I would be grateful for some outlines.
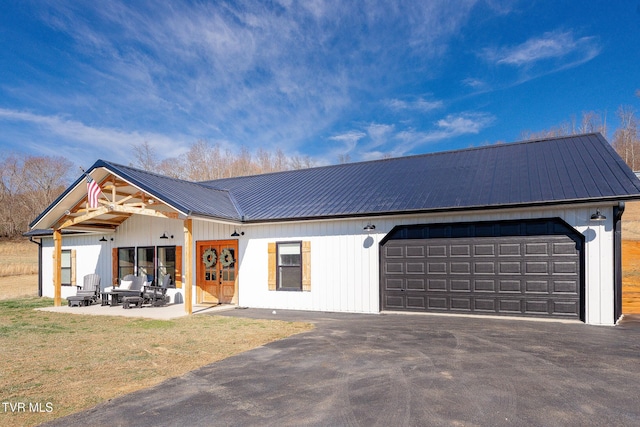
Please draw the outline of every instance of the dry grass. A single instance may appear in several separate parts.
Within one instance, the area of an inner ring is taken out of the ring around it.
[[[0,300],[31,296],[38,296],[38,274],[29,274],[31,275],[11,276],[0,277]]]
[[[258,320],[202,315],[197,315],[169,321],[66,314],[36,311],[35,307],[53,305],[50,299],[31,298],[0,301],[0,401],[16,404],[24,401],[27,411],[17,413],[5,412],[0,405],[0,425],[30,426],[91,407],[100,402],[156,384],[168,378],[182,375],[199,367],[291,335],[312,329],[310,324],[268,320]],[[29,404],[40,404],[45,412],[29,412]]]
[[[38,270],[38,246],[26,240],[0,241],[0,277],[23,275],[30,275],[37,274]]]

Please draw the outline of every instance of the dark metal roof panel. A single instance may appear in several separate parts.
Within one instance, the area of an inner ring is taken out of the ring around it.
[[[177,179],[106,161],[97,161],[90,170],[100,167],[104,167],[144,191],[155,196],[176,209],[190,215],[199,215],[210,216],[223,219],[240,220],[241,218],[232,199],[227,191],[215,189],[196,183]]]
[[[227,190],[233,193],[238,205],[249,221],[359,215],[468,208],[512,206],[604,199],[640,198],[640,182],[599,133],[528,142],[494,145],[472,149],[368,162],[348,164],[204,182],[207,187]]]

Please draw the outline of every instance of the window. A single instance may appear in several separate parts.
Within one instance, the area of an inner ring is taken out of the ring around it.
[[[154,278],[154,272],[155,268],[154,264],[155,258],[155,252],[154,247],[137,247],[137,276],[146,277],[148,282],[149,281],[153,282]]]
[[[278,270],[277,279],[277,290],[302,290],[302,271],[301,242],[286,242],[284,243],[277,243],[277,266]]]
[[[134,274],[135,262],[135,252],[134,248],[118,248],[118,278],[122,278],[128,274]]]
[[[174,287],[181,287],[182,263],[182,257],[181,246],[160,246],[158,247],[150,246],[148,247],[132,247],[114,248],[112,254],[112,273],[116,284],[120,279],[129,274],[145,277],[150,281],[158,285],[163,283],[163,278],[168,275],[172,278],[169,286]]]
[[[62,250],[61,263],[61,285],[66,286],[72,286],[72,250]]]
[[[158,285],[162,284],[163,279],[166,275],[170,275],[172,279],[171,286],[175,286],[176,270],[176,246],[171,246],[169,247],[158,247],[157,250],[157,273],[156,271],[157,283]]]
[[[284,290],[311,291],[311,241],[303,241],[301,242],[272,242],[268,243],[268,275],[267,280],[269,291]]]

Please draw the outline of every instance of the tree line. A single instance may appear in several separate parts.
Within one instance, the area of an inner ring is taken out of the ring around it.
[[[72,162],[62,157],[46,156],[33,156],[21,154],[2,154],[0,158],[0,237],[16,238],[28,230],[28,224],[58,197],[78,175]],[[314,166],[314,160],[307,156],[286,156],[280,148],[272,152],[260,148],[253,154],[245,146],[236,152],[199,139],[181,156],[163,159],[151,143],[145,142],[134,147],[134,160],[130,166],[176,178],[194,181],[202,181],[233,177],[307,168]],[[636,113],[632,107],[622,105],[616,112],[620,124],[613,133],[611,144],[624,161],[635,171],[640,170],[640,137]],[[599,132],[608,140],[607,114],[590,111],[582,113],[580,120],[574,117],[549,129],[535,132],[523,131],[520,139],[528,140],[595,132]],[[336,159],[341,163],[349,162],[347,154]]]
[[[610,141],[611,145],[633,171],[640,171],[640,138],[638,122],[638,118],[634,109],[629,106],[620,106],[616,112],[619,123],[619,127],[615,129],[611,140],[608,139],[608,133],[606,113],[602,113],[591,111],[587,112],[583,112],[580,121],[573,117],[569,120],[563,122],[556,126],[546,130],[536,132],[524,131],[521,135],[521,140],[529,140],[573,135],[577,134],[599,132]]]

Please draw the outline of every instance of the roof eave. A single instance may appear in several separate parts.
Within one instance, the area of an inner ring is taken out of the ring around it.
[[[545,201],[526,203],[503,204],[497,205],[488,205],[462,206],[403,210],[387,211],[379,211],[326,215],[260,219],[250,219],[240,222],[243,224],[251,224],[304,221],[366,218],[375,217],[409,215],[430,214],[434,214],[446,212],[462,212],[491,211],[509,209],[519,209],[531,207],[559,206],[574,205],[601,204],[614,202],[640,200],[640,194],[635,195],[619,196],[615,196],[599,198],[578,199],[554,201]]]

